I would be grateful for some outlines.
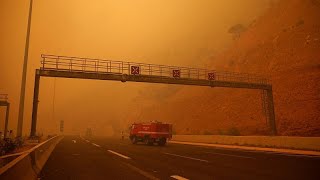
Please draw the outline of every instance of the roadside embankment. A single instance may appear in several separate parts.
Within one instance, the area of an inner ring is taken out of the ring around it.
[[[275,148],[290,149],[307,150],[316,151],[320,151],[320,137],[300,137],[278,136],[233,136],[211,135],[174,135],[171,141],[203,143],[226,145],[249,146],[256,147]]]

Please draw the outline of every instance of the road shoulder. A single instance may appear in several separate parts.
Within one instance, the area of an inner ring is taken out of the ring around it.
[[[189,145],[204,146],[217,148],[230,149],[240,150],[251,151],[256,151],[270,153],[278,153],[290,155],[294,155],[311,156],[320,157],[320,152],[318,151],[300,150],[287,149],[275,148],[270,148],[254,147],[246,146],[228,145],[204,143],[186,142],[184,141],[169,141],[169,143],[182,144]]]

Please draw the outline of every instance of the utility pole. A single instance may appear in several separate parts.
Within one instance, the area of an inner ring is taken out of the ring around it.
[[[25,49],[24,59],[22,77],[21,87],[20,96],[19,113],[18,120],[17,133],[17,137],[22,137],[23,119],[24,115],[24,111],[25,93],[26,84],[27,66],[28,60],[29,44],[30,32],[31,24],[31,20],[32,10],[33,0],[30,0],[29,11],[28,21],[27,28],[26,40]]]

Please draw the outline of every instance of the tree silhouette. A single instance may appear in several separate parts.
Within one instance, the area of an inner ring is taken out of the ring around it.
[[[244,32],[245,30],[246,32],[246,27],[241,24],[237,24],[229,28],[228,33],[234,34],[233,35],[233,39],[236,39],[240,37],[240,34]]]

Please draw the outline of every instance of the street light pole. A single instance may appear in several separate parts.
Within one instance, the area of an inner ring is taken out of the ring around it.
[[[33,0],[30,0],[29,11],[28,22],[27,27],[27,31],[25,49],[24,60],[23,67],[22,78],[20,95],[19,114],[18,118],[17,133],[17,137],[22,137],[23,120],[24,112],[25,91],[26,85],[27,66],[29,49],[29,40],[30,36],[31,20],[32,10]]]

